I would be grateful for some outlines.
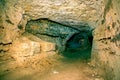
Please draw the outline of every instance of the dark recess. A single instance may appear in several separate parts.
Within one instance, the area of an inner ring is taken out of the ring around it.
[[[80,33],[75,34],[68,40],[66,44],[66,48],[64,52],[63,51],[62,55],[68,58],[75,58],[78,59],[76,58],[86,59],[90,59],[91,57],[91,53],[92,45],[93,37],[91,33],[93,32],[84,31],[80,31]]]

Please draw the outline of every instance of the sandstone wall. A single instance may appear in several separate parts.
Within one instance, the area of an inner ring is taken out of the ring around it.
[[[120,58],[120,14],[119,10],[120,12],[119,6],[120,8],[120,1],[118,0],[115,1],[111,0],[107,0],[106,2],[106,6],[104,10],[103,19],[101,22],[101,24],[96,28],[93,37],[94,35],[93,46],[92,57],[97,66],[98,67],[105,71],[103,74],[107,76],[103,76],[105,77],[105,80],[119,80],[120,78],[119,73],[120,75],[120,68],[119,70],[120,64],[120,60],[119,62]]]

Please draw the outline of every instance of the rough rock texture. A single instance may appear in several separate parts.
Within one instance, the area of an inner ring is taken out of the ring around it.
[[[27,51],[19,45],[24,43],[22,41],[18,46],[14,45],[14,39],[15,40],[25,32],[25,28],[27,23],[32,20],[37,21],[35,20],[44,19],[48,19],[67,26],[80,30],[90,30],[94,29],[93,37],[94,37],[93,41],[92,52],[92,60],[95,64],[97,68],[98,66],[102,71],[103,69],[104,73],[103,77],[107,80],[119,80],[120,78],[119,73],[120,75],[120,68],[119,70],[120,64],[120,8],[119,10],[120,5],[120,1],[118,0],[68,0],[0,0],[0,52],[4,52],[8,51],[12,43],[13,43],[12,47],[15,46],[21,48],[19,49],[13,50],[17,53],[20,51],[20,56],[22,51],[26,51],[25,53],[26,55],[30,55],[31,54],[26,53]],[[52,50],[52,51],[56,50],[55,45],[55,44],[47,42],[44,43],[43,44],[42,42],[43,46],[38,46],[36,47],[41,47],[42,50],[37,51],[48,51]],[[34,45],[28,47],[29,50],[32,46],[35,47],[32,52],[36,51],[36,48]],[[51,45],[51,49],[48,47],[44,47],[49,45]],[[46,38],[50,39],[52,37],[46,36]],[[31,43],[33,42],[31,41],[27,40]],[[38,42],[37,45],[39,44]],[[16,55],[18,54],[13,54]]]
[[[53,43],[47,42],[40,39],[30,34],[26,33],[25,32],[24,36],[17,38],[12,44],[9,48],[10,48],[9,51],[9,56],[10,54],[12,58],[13,57],[17,62],[22,63],[20,65],[26,62],[24,61],[27,61],[27,59],[30,60],[27,58],[31,58],[35,55],[38,54],[38,55],[42,53],[47,53],[45,54],[49,53],[53,53],[54,54],[56,50],[56,45]]]
[[[36,36],[43,40],[50,42],[55,43],[59,52],[63,52],[65,49],[66,48],[68,47],[67,43],[71,43],[69,44],[69,48],[72,47],[70,48],[74,47],[74,49],[77,48],[80,50],[80,48],[85,50],[85,48],[87,48],[90,44],[88,43],[90,43],[89,39],[92,35],[91,32],[92,34],[92,30],[79,30],[75,28],[63,25],[52,21],[47,19],[42,20],[44,19],[40,20],[34,20],[28,21],[27,25],[26,26],[25,31],[35,35]],[[90,28],[88,25],[88,29]],[[72,40],[69,40],[70,39]]]
[[[17,2],[20,4],[18,5],[22,6],[22,7],[24,11],[24,15],[28,17],[29,19],[33,19],[36,20],[34,19],[45,18],[49,18],[51,20],[64,24],[75,27],[80,27],[81,24],[85,25],[85,23],[95,24],[95,22],[99,19],[101,14],[102,14],[102,10],[103,0],[95,1],[97,0],[89,0],[91,1],[87,0],[86,1],[82,0],[60,0],[62,1],[56,0],[43,0],[45,1],[39,0],[21,0]],[[92,26],[92,28],[95,27],[97,26]]]
[[[105,80],[119,80],[120,78],[119,73],[120,75],[120,68],[119,70],[120,64],[120,8],[119,10],[120,5],[120,1],[118,0],[115,1],[111,0],[107,0],[106,2],[106,6],[104,10],[103,19],[101,22],[101,25],[98,26],[98,28],[96,28],[93,37],[94,35],[93,46],[92,57],[97,66],[98,67],[105,71],[103,74],[105,74]]]
[[[10,43],[15,39],[15,37],[19,35],[19,33],[23,32],[26,24],[28,20],[35,20],[43,18],[47,18],[53,21],[54,21],[67,25],[81,29],[89,29],[84,26],[88,26],[90,25],[92,29],[96,27],[96,24],[95,24],[99,19],[101,16],[103,12],[102,6],[103,4],[103,0],[96,1],[92,0],[88,1],[80,0],[82,1],[76,0],[77,1],[71,0],[61,0],[63,1],[55,0],[20,0],[1,0],[0,4],[2,4],[1,7],[1,18],[2,22],[0,23],[1,25],[2,30],[4,30],[1,36],[0,42],[5,44]],[[82,24],[82,28],[81,26]],[[12,35],[9,35],[10,34]]]
[[[78,30],[74,29],[67,26],[62,25],[51,21],[49,20],[37,20],[35,21],[30,21],[27,23],[25,31],[33,34],[46,41],[47,41],[51,42],[56,43],[57,46],[59,51],[64,51],[65,45],[67,41],[73,34],[81,32]]]
[[[26,57],[34,56],[32,55],[37,54],[41,52],[40,49],[40,43],[39,42],[31,41],[25,37],[22,37],[18,39],[13,42],[11,47],[10,48],[10,52],[13,58],[14,57],[17,61],[23,61],[27,58]],[[22,63],[23,62],[21,62],[21,63]]]
[[[12,1],[6,0],[1,0],[0,2],[1,6],[0,4],[1,7],[0,11],[2,12],[0,15],[1,16],[0,19],[1,17],[0,22],[1,33],[0,38],[0,43],[5,44],[11,43],[19,34],[19,32],[18,25],[22,18],[22,14],[20,13],[22,13],[22,9],[19,7],[20,8],[12,6],[14,5],[14,1],[10,2]]]

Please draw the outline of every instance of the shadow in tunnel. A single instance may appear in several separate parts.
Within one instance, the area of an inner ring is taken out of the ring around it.
[[[79,59],[77,58],[85,59],[86,60],[91,58],[91,54],[92,44],[93,37],[94,36],[90,35],[84,31],[80,31],[82,32],[75,34],[68,40],[66,44],[66,48],[64,52],[62,52],[62,55],[68,58],[70,58],[75,59],[73,58]]]

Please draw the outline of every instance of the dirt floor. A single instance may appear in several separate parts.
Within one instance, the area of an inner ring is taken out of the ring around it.
[[[50,56],[46,56],[46,54],[35,55],[32,59],[29,58],[27,62],[20,66],[18,62],[17,62],[11,57],[6,53],[1,53],[0,56],[0,80],[104,80],[99,74],[98,70],[94,68],[96,67],[90,64],[90,60],[84,60],[77,58],[67,58],[57,54]]]

